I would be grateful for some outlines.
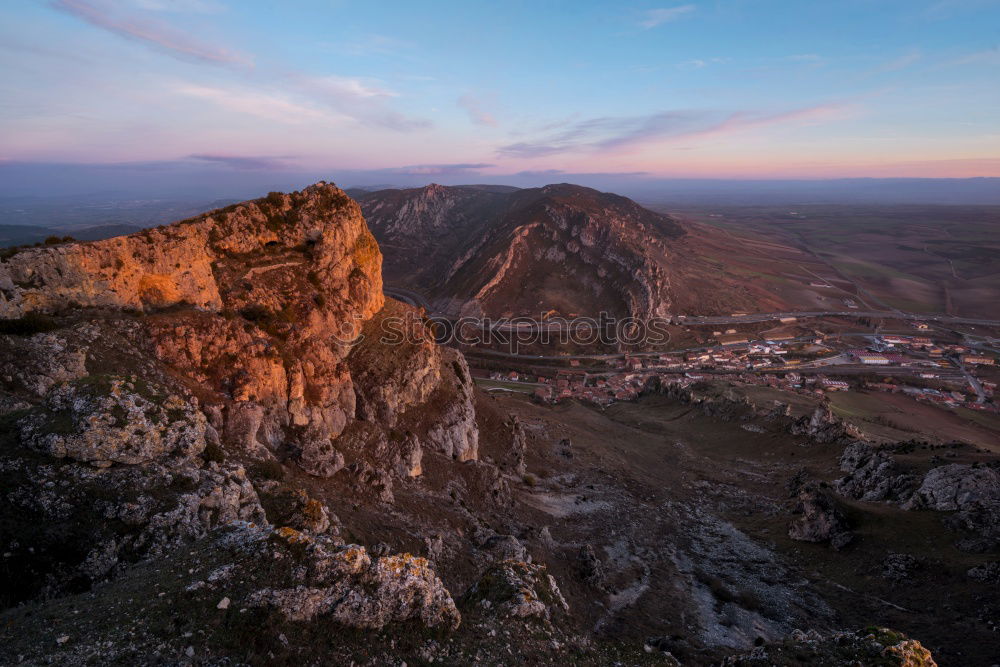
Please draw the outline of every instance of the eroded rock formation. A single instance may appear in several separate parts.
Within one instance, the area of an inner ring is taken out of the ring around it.
[[[356,420],[366,421],[374,431],[367,440],[382,438],[407,474],[418,472],[420,447],[428,446],[462,460],[477,458],[477,434],[471,397],[471,380],[461,356],[423,340],[389,352],[373,323],[404,316],[405,306],[393,304],[383,312],[379,250],[356,204],[336,187],[321,183],[292,194],[274,194],[165,227],[122,238],[22,251],[0,265],[0,316],[13,317],[85,307],[140,314],[127,324],[151,343],[154,356],[187,384],[209,418],[209,425],[228,443],[259,459],[294,457],[310,474],[332,476],[347,463],[335,440]],[[85,434],[69,438],[43,433],[45,424],[25,424],[26,431],[39,430],[36,446],[73,451],[97,461],[113,460]],[[179,446],[175,439],[199,440],[199,433],[165,433],[128,449],[108,442],[118,457],[148,458],[152,449]],[[37,374],[42,389],[63,378],[80,377],[83,351],[57,352],[69,356],[55,372]],[[138,415],[153,405],[118,384],[113,393],[116,407]],[[79,390],[62,389],[48,398],[54,412],[70,410]],[[433,399],[435,406],[431,420],[406,414]],[[368,322],[370,333],[359,345],[353,345]],[[400,429],[410,432],[404,439],[386,435]]]
[[[538,315],[551,309],[563,315],[574,313],[596,316],[601,310],[643,319],[671,313],[681,292],[672,282],[672,269],[679,259],[673,246],[686,232],[674,218],[647,210],[626,198],[574,185],[560,184],[531,189],[430,186],[418,189],[357,193],[373,231],[393,255],[388,280],[418,286],[435,299],[440,309],[460,314],[497,316],[505,313]]]
[[[52,331],[0,338],[0,407],[3,413],[4,548],[8,565],[25,575],[10,592],[13,601],[76,591],[114,575],[130,564],[161,555],[187,541],[207,539],[212,530],[239,521],[266,531],[274,520],[318,553],[339,539],[339,520],[325,504],[279,483],[284,465],[295,464],[314,477],[344,476],[344,483],[391,504],[393,475],[408,479],[423,474],[425,449],[462,462],[478,458],[478,437],[471,376],[461,354],[437,347],[426,335],[393,348],[377,334],[388,318],[407,316],[410,307],[386,302],[381,291],[381,254],[356,204],[334,186],[320,183],[297,193],[271,195],[164,227],[121,238],[21,251],[0,264],[0,316]],[[281,608],[304,605],[350,626],[373,627],[413,618],[429,625],[456,626],[459,620],[453,602],[425,561],[402,555],[371,560],[361,551],[362,568],[338,575],[331,566],[308,581],[257,592],[255,600]],[[311,561],[320,570],[337,558],[324,552]],[[365,593],[349,603],[340,598],[352,591]]]

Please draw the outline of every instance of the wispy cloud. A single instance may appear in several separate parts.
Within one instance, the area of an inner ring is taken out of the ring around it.
[[[258,171],[280,170],[288,167],[287,157],[257,156],[244,156],[209,154],[194,154],[188,156],[188,159],[219,165],[239,170]]]
[[[430,127],[430,121],[393,110],[389,103],[398,94],[376,81],[332,74],[319,76],[298,71],[285,72],[281,75],[253,70],[250,56],[219,46],[202,42],[159,19],[156,14],[167,11],[209,12],[225,8],[213,0],[49,0],[52,7],[114,34],[156,49],[182,60],[229,67],[243,76],[242,85],[183,85],[175,87],[175,92],[205,99],[226,110],[284,123],[315,121],[339,122],[347,118],[364,125],[402,131],[410,131]],[[382,49],[400,44],[388,38],[375,36],[370,41]]]
[[[609,149],[637,141],[643,138],[662,137],[687,133],[705,126],[706,118],[704,112],[684,111],[668,111],[642,116],[592,118],[572,123],[559,131],[534,141],[520,142],[501,147],[498,154],[513,157],[540,157],[569,152]]]
[[[774,113],[740,112],[729,115],[724,121],[699,131],[690,133],[688,137],[702,137],[771,126],[794,125],[807,125],[839,120],[851,115],[857,108],[856,104],[834,102]]]
[[[785,59],[791,62],[806,63],[819,63],[825,61],[824,57],[818,54],[812,53],[801,53],[799,54],[793,54],[786,57]]]
[[[575,123],[556,133],[533,141],[510,144],[499,148],[497,154],[508,157],[535,158],[570,152],[603,152],[669,139],[690,139],[774,125],[817,122],[843,116],[849,106],[837,103],[820,105],[775,113],[767,113],[742,111],[728,114],[716,111],[698,111],[690,110],[666,111],[642,116],[593,118]]]
[[[695,59],[688,60],[677,64],[677,68],[686,70],[695,69],[701,69],[712,65],[725,64],[731,62],[731,58],[717,57],[711,57],[713,58]]]
[[[550,177],[562,175],[568,172],[562,169],[546,169],[544,170],[527,170],[516,172],[514,176],[541,177]]]
[[[135,15],[127,15],[116,12],[106,4],[81,0],[52,0],[52,7],[124,38],[142,43],[182,60],[227,66],[249,67],[253,65],[252,59],[247,55],[200,41],[159,20]]]
[[[316,108],[293,100],[279,92],[239,88],[227,88],[190,84],[175,85],[173,90],[180,94],[208,101],[225,110],[254,116],[270,121],[291,124],[297,124],[309,121],[324,121],[335,122],[347,120],[345,116],[332,113],[328,110]]]
[[[947,64],[954,65],[989,65],[1000,66],[1000,46],[985,50],[971,53],[953,60]]]
[[[334,75],[310,78],[310,82],[319,92],[342,98],[349,98],[359,100],[383,99],[396,97],[397,93],[381,87],[375,82],[366,82],[361,79]]]
[[[331,76],[316,77],[301,75],[293,75],[271,85],[261,86],[213,86],[189,83],[175,84],[172,89],[176,93],[205,100],[226,111],[254,116],[270,121],[286,124],[321,123],[332,124],[357,123],[400,131],[407,131],[425,127],[430,124],[422,119],[410,117],[388,108],[385,103],[397,95],[373,83],[347,77]]]
[[[450,164],[433,164],[415,165],[379,170],[387,173],[399,175],[458,175],[473,174],[483,169],[497,166],[489,163],[452,163]]]
[[[151,11],[186,13],[217,14],[225,11],[226,7],[222,4],[213,0],[130,0],[130,2],[140,9]]]
[[[472,122],[479,125],[494,126],[498,124],[494,116],[489,112],[484,109],[481,101],[472,95],[466,94],[458,98],[457,104],[467,112]]]
[[[920,52],[915,49],[883,63],[874,68],[871,73],[875,74],[899,71],[907,68],[919,61],[922,57]]]
[[[330,49],[350,56],[365,57],[376,55],[382,56],[397,55],[412,48],[411,43],[390,36],[374,33],[367,33],[356,37],[347,42],[339,43],[325,43]]]
[[[656,8],[645,11],[639,25],[644,29],[651,29],[666,23],[674,21],[689,13],[693,12],[697,7],[692,4],[688,4],[675,7],[667,8]]]
[[[517,172],[511,175],[518,177],[543,178],[547,179],[554,177],[570,177],[569,182],[574,182],[581,177],[600,177],[623,178],[641,177],[649,175],[650,172],[642,171],[620,172],[570,172],[560,169],[547,169],[545,170],[525,170]]]
[[[364,124],[382,127],[399,131],[408,131],[430,127],[431,123],[427,120],[400,113],[386,106],[386,102],[392,98],[397,97],[397,93],[381,86],[378,82],[332,75],[318,77],[312,76],[293,76],[294,85],[297,91],[324,106]]]

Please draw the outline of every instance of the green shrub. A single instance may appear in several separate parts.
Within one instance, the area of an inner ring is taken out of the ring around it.
[[[0,334],[26,336],[47,332],[59,328],[57,323],[47,316],[37,313],[29,313],[21,318],[0,320]]]
[[[203,457],[206,462],[210,462],[223,463],[225,460],[225,454],[221,446],[214,442],[208,442],[202,454]]]
[[[258,304],[252,304],[254,305],[249,305],[239,310],[240,315],[245,319],[252,322],[264,322],[272,319],[273,315],[270,310],[263,306]]]
[[[269,460],[256,463],[251,466],[251,473],[255,476],[271,480],[280,481],[284,478],[285,472],[284,467],[277,460]]]
[[[295,323],[298,318],[297,310],[293,304],[286,304],[279,312],[275,314],[276,320],[287,323]]]

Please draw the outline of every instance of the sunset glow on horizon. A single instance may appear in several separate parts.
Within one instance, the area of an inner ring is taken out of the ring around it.
[[[475,180],[521,172],[641,174],[679,178],[1000,177],[1000,2],[992,0],[791,1],[474,3],[353,3],[335,0],[276,3],[216,0],[56,0],[5,4],[0,11],[0,53],[3,60],[0,163],[110,164],[180,161],[248,170],[348,169],[476,176]]]

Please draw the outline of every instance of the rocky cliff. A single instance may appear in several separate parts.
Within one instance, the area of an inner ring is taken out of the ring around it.
[[[300,192],[268,196],[130,237],[20,251],[0,262],[0,664],[290,664],[509,663],[513,656],[529,664],[676,664],[670,650],[708,662],[789,633],[799,621],[830,628],[832,610],[774,554],[719,518],[702,502],[677,496],[687,484],[650,484],[647,477],[620,467],[603,440],[593,456],[563,433],[572,419],[524,401],[503,401],[478,391],[461,353],[434,344],[417,309],[381,296],[380,251],[355,203],[333,186],[321,183]],[[552,192],[535,202],[540,243],[558,233],[595,257],[603,240],[601,225]],[[763,416],[777,434],[801,433],[818,442],[839,442],[846,433],[827,412],[793,419],[776,407]],[[722,422],[760,412],[751,405],[682,396]],[[827,508],[803,497],[804,535],[823,538]],[[589,434],[594,421],[576,423],[573,440]],[[927,502],[941,502],[946,496],[928,487]],[[401,322],[410,324],[403,339],[392,340]],[[566,420],[546,427],[540,417]],[[605,436],[618,439],[621,423]]]
[[[465,314],[538,314],[549,311],[595,315],[602,310],[640,317],[667,314],[674,302],[671,282],[672,242],[685,234],[683,228],[672,218],[646,210],[626,198],[566,184],[533,189],[502,191],[432,185],[422,189],[371,193],[359,199],[375,234],[386,247],[389,280],[406,280],[439,297],[444,308]],[[418,263],[395,248],[425,248]]]
[[[464,362],[426,342],[414,348],[403,369],[380,366],[377,340],[355,348],[356,335],[382,310],[381,255],[356,203],[334,186],[321,183],[292,194],[277,193],[176,224],[121,238],[22,251],[0,265],[0,317],[15,318],[35,313],[60,313],[72,308],[98,308],[113,313],[132,313],[141,331],[135,335],[197,397],[212,429],[226,442],[259,459],[292,457],[310,473],[329,477],[345,463],[333,442],[358,419],[392,430],[408,409],[423,403],[444,383],[459,389],[438,397],[451,416],[447,426],[426,424],[421,437],[461,458],[475,458],[477,433],[471,419],[470,378],[462,369]],[[392,398],[391,420],[370,407],[379,392]],[[353,349],[365,360],[353,362],[353,373],[366,377],[360,386],[353,381],[351,354]],[[412,458],[413,440],[404,446]]]
[[[385,276],[389,285],[419,290],[436,310],[453,314],[501,316],[550,314],[595,316],[604,311],[617,316],[647,318],[679,313],[726,313],[755,306],[759,300],[742,285],[721,278],[718,266],[703,261],[700,240],[678,219],[648,210],[624,197],[570,184],[558,184],[524,190],[494,186],[444,186],[356,193],[363,210],[386,255]]]
[[[331,185],[321,183],[296,193],[269,196],[131,237],[20,251],[0,264],[0,553],[0,662],[75,664],[332,662],[377,664],[437,658],[464,665],[486,649],[493,658],[517,650],[545,662],[569,639],[581,646],[580,661],[601,664],[603,655],[565,624],[568,606],[555,580],[518,540],[511,486],[525,470],[525,429],[476,391],[462,354],[435,345],[411,307],[381,297],[380,253],[355,203]],[[383,339],[392,319],[419,323],[404,341]],[[515,633],[492,630],[516,622]]]
[[[223,581],[222,572],[241,570],[241,584],[264,562],[287,562],[267,580],[241,590],[239,603],[296,622],[322,616],[342,625],[368,629],[411,619],[428,626],[458,627],[461,615],[427,560],[383,552],[373,557],[345,543],[329,500],[351,494],[375,505],[394,502],[393,480],[408,480],[445,465],[476,461],[480,450],[472,378],[460,353],[438,347],[420,328],[404,344],[389,346],[380,337],[383,322],[413,309],[382,296],[381,255],[356,203],[331,184],[319,183],[300,192],[270,195],[167,226],[109,240],[21,250],[0,263],[0,457],[4,605],[81,593],[99,582],[126,579],[138,564],[164,558],[174,568],[177,548],[192,544],[220,566],[206,581]],[[99,643],[86,649],[109,659],[123,659],[117,650],[103,653]],[[243,530],[219,542],[217,532],[240,524]]]

